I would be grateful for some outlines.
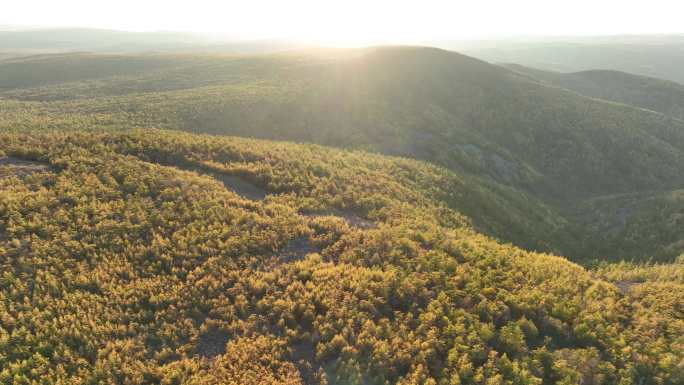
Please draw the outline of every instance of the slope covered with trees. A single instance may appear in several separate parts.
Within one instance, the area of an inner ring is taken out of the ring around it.
[[[82,112],[88,126],[97,114],[106,114],[106,125],[129,124],[302,141],[366,149],[427,160],[452,168],[488,175],[498,181],[549,197],[572,198],[604,193],[623,193],[668,186],[679,187],[683,181],[678,170],[684,165],[684,123],[661,115],[581,97],[552,87],[545,87],[504,69],[454,53],[428,48],[401,47],[226,59],[211,57],[154,75],[109,78],[99,82],[68,82],[49,87],[11,89],[4,93],[8,110],[28,111],[26,117],[33,120],[32,108],[44,111],[59,124],[60,114],[73,121]],[[159,59],[152,56],[144,60],[178,62],[186,59],[174,57]],[[4,63],[8,78],[17,79]],[[41,100],[71,99],[47,104]],[[26,98],[34,102],[15,104]],[[159,83],[165,84],[166,89],[155,87]]]
[[[586,233],[616,219],[611,205],[594,205],[599,215],[583,215],[588,204],[627,194],[666,194],[684,187],[684,122],[675,117],[622,104],[586,97],[513,71],[448,51],[415,47],[384,47],[355,50],[322,50],[263,56],[169,55],[107,56],[87,54],[47,56],[0,61],[0,109],[0,129],[15,131],[43,129],[74,130],[120,130],[151,127],[314,143],[371,151],[426,160],[460,173],[500,205],[496,215],[489,216],[524,218],[529,226],[503,225],[504,221],[470,217],[492,224],[481,231],[525,247],[558,252],[576,258],[611,256],[622,259],[624,250],[594,247],[596,235]],[[637,237],[638,252],[627,254],[649,260],[652,250],[666,250],[660,258],[671,260],[683,249],[670,237]],[[634,233],[641,234],[642,221],[634,217]],[[113,65],[119,61],[129,63],[129,67]],[[669,226],[667,218],[660,225]]]
[[[470,224],[484,213],[465,214],[473,187],[467,178],[444,169],[412,160],[306,145],[186,134],[154,130],[116,132],[0,133],[0,178],[0,382],[16,384],[46,383],[117,384],[604,384],[680,384],[684,379],[683,282],[665,274],[649,282],[646,273],[626,290],[620,279],[630,267],[622,266],[591,272],[560,257],[525,251],[478,233]]]
[[[528,75],[545,83],[571,90],[590,97],[613,101],[659,112],[680,119],[684,121],[684,85],[670,81],[634,75],[623,72],[611,70],[594,70],[571,73],[563,73],[539,70],[514,64],[507,64],[506,67],[517,72]]]

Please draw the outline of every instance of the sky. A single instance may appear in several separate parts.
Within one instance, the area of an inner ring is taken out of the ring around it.
[[[192,31],[243,39],[261,39],[266,38],[295,39],[336,44],[389,43],[409,43],[429,40],[485,38],[497,38],[513,36],[546,36],[601,35],[653,33],[684,33],[684,0],[575,0],[571,1],[549,0],[426,0],[414,1],[392,0],[248,0],[239,1],[217,0],[3,0],[0,25],[19,25],[39,27],[87,27],[136,31]]]

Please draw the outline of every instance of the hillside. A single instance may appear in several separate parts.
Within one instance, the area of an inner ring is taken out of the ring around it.
[[[681,231],[684,220],[684,190],[673,190],[671,191],[653,192],[637,194],[625,194],[613,196],[604,196],[583,202],[573,209],[571,220],[587,229],[587,247],[596,251],[596,255],[614,255],[624,259],[637,259],[646,256],[656,260],[665,256],[678,256],[684,247],[684,236]]]
[[[470,224],[486,216],[484,211],[464,214],[474,192],[468,177],[419,161],[309,145],[189,134],[148,129],[115,133],[69,132],[0,133],[0,266],[0,382],[18,384],[45,383],[182,384],[433,384],[450,383],[589,384],[610,383],[679,384],[684,378],[682,286],[674,266],[668,272],[649,266],[640,271],[623,265],[606,267],[595,274],[562,258],[525,251],[479,234]],[[618,281],[631,273],[639,281]]]
[[[538,70],[514,64],[506,65],[506,67],[517,72],[527,75],[551,85],[571,90],[590,97],[613,101],[659,112],[679,119],[684,120],[684,85],[659,79],[634,75],[618,71],[600,70],[595,70],[572,73],[562,73]]]
[[[594,230],[615,219],[612,205],[591,206],[604,211],[585,216],[586,203],[625,194],[666,194],[684,187],[684,122],[674,117],[623,104],[588,97],[540,81],[523,74],[449,51],[415,47],[383,47],[354,50],[317,50],[255,56],[199,55],[102,55],[84,54],[48,55],[0,61],[0,128],[12,131],[51,129],[66,130],[119,130],[154,127],[226,135],[315,143],[426,160],[465,176],[499,205],[499,220],[482,219],[482,232],[527,248],[557,252],[573,258],[624,258],[622,248],[594,248]],[[663,244],[651,244],[651,238],[639,238],[639,253],[626,253],[636,258],[672,260],[684,249],[669,237]],[[505,217],[523,217],[527,223],[505,224]],[[626,218],[641,235],[639,216]],[[627,80],[620,89],[632,87]],[[654,256],[653,250],[666,250]],[[643,96],[652,91],[646,86]]]
[[[152,64],[166,61],[172,69],[101,79],[89,77],[87,82],[66,82],[49,87],[33,87],[32,79],[19,89],[7,84],[20,81],[11,69],[12,62],[0,66],[7,75],[3,97],[10,116],[25,109],[45,110],[58,127],[61,114],[70,120],[87,119],[88,126],[104,112],[107,126],[116,125],[119,117],[122,125],[157,126],[215,133],[312,142],[366,149],[427,160],[452,168],[487,175],[501,182],[552,198],[568,199],[599,194],[626,193],[658,187],[680,187],[683,178],[678,171],[684,164],[684,123],[663,116],[586,98],[533,82],[512,72],[455,53],[425,48],[383,48],[358,51],[229,58],[211,57],[184,65],[178,56],[146,57]],[[17,103],[12,100],[33,101],[69,99],[55,103]],[[20,67],[31,68],[31,63],[21,63]],[[97,56],[95,60],[112,60]],[[55,59],[60,67],[63,59]]]

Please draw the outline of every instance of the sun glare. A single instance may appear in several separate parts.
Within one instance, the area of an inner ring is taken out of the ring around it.
[[[684,6],[670,0],[652,0],[646,8],[641,2],[610,0],[598,2],[591,0],[576,0],[571,7],[562,3],[537,0],[510,1],[490,0],[471,2],[427,0],[421,2],[380,0],[370,2],[361,0],[337,1],[296,0],[290,1],[256,0],[245,2],[202,0],[187,1],[183,0],[122,0],[115,2],[93,2],[86,0],[47,1],[43,0],[25,0],[3,3],[3,11],[0,15],[0,25],[7,24],[37,26],[73,26],[142,31],[194,31],[244,39],[297,39],[332,45],[349,46],[377,43],[408,43],[439,39],[498,37],[514,35],[574,35],[677,32],[681,28],[680,12],[671,11],[663,14],[662,9],[678,9],[684,12]],[[621,9],[616,16],[615,9]]]

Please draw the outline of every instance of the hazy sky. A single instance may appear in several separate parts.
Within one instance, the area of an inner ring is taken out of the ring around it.
[[[43,26],[79,26],[140,31],[175,30],[219,33],[241,38],[293,38],[333,43],[394,42],[412,42],[425,40],[520,35],[591,35],[637,33],[684,33],[684,0],[480,0],[458,1],[425,0],[415,1],[389,0],[246,0],[242,1],[184,0],[5,0],[0,13],[0,24]]]

